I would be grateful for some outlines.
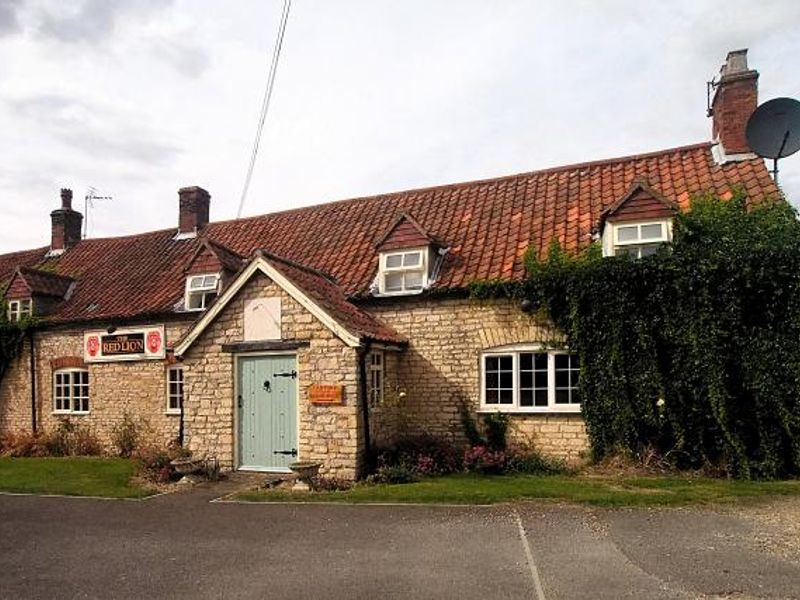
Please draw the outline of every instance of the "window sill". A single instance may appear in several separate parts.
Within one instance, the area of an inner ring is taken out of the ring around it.
[[[167,416],[179,416],[181,415],[181,411],[179,410],[166,410],[164,414]]]
[[[57,416],[85,416],[90,414],[90,411],[52,411],[50,415]]]
[[[573,414],[578,415],[582,414],[581,408],[553,408],[541,409],[512,407],[492,406],[481,406],[477,412],[480,414],[500,413],[514,415],[514,414],[525,415],[568,415]]]

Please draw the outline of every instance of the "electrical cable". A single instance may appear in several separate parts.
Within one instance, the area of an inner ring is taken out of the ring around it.
[[[252,178],[259,149],[263,130],[267,115],[273,91],[276,74],[291,6],[291,0],[284,0],[278,35],[273,49],[266,87],[263,99],[254,143],[237,213],[237,218],[241,217]]]

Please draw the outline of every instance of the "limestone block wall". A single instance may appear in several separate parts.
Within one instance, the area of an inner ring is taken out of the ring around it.
[[[323,463],[322,472],[330,476],[355,479],[362,465],[363,444],[358,392],[358,351],[347,346],[301,305],[264,275],[257,275],[249,282],[198,339],[184,357],[186,396],[185,404],[187,444],[193,452],[216,455],[225,468],[236,467],[236,421],[235,382],[236,378],[234,354],[222,351],[222,345],[244,341],[244,304],[254,298],[280,297],[281,301],[281,334],[284,341],[310,341],[310,346],[297,349],[299,398],[299,460],[317,460]],[[344,388],[344,404],[340,406],[320,406],[310,404],[307,388],[314,383],[342,384]]]
[[[458,298],[440,299],[405,299],[365,306],[371,313],[411,340],[408,349],[387,362],[389,373],[387,381],[393,381],[406,396],[397,408],[389,407],[374,411],[379,440],[386,440],[393,435],[424,432],[463,440],[459,408],[460,402],[465,401],[474,415],[480,408],[480,357],[483,350],[508,344],[559,341],[560,335],[551,325],[521,311],[516,303],[504,300],[478,301]],[[584,423],[579,414],[516,414],[511,417],[511,440],[518,444],[531,444],[543,452],[575,462],[581,459],[589,448]]]
[[[87,364],[90,386],[90,410],[88,414],[54,414],[53,373],[59,367],[54,361],[67,358],[81,361],[83,354],[83,329],[40,331],[35,334],[35,346],[37,413],[38,426],[41,431],[53,430],[64,418],[88,426],[96,434],[107,449],[111,449],[112,432],[126,414],[132,417],[154,443],[165,445],[177,437],[179,429],[179,416],[167,413],[167,360],[127,361]],[[30,344],[26,339],[23,351],[0,382],[0,432],[30,431],[32,425],[30,383]],[[167,324],[165,333],[167,344],[172,344],[182,336],[188,323]]]

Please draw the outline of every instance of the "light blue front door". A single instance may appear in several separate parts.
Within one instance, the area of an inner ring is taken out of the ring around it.
[[[238,402],[239,420],[239,468],[247,470],[288,470],[288,465],[297,460],[297,384],[296,357],[292,355],[239,357],[239,395]]]

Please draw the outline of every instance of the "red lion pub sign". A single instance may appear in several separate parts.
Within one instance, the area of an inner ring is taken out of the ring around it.
[[[164,359],[166,355],[164,325],[159,326],[130,329],[91,331],[84,333],[84,358],[86,362],[101,362],[147,360],[153,360]]]

